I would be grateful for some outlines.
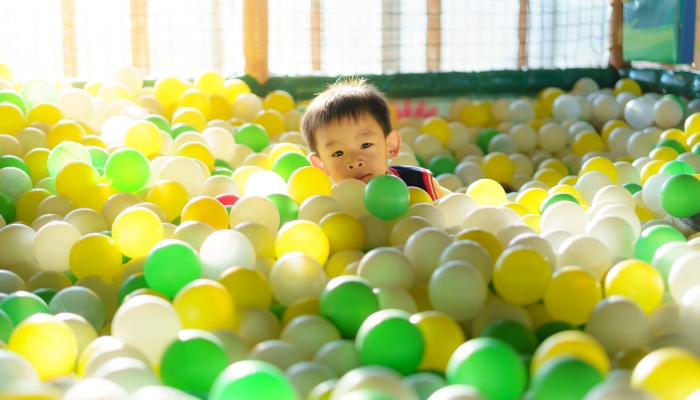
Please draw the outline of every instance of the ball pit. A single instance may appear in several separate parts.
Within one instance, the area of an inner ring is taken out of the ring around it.
[[[402,139],[398,165],[425,165],[451,193],[437,200],[391,175],[333,183],[324,171],[312,165],[297,123],[305,105],[279,89],[260,99],[245,82],[208,72],[191,82],[165,76],[147,89],[137,68],[120,68],[104,83],[90,82],[84,89],[60,88],[40,78],[0,92],[0,396],[19,387],[69,398],[127,398],[366,399],[425,399],[614,398],[695,398],[700,392],[700,348],[696,334],[700,324],[700,275],[696,272],[700,207],[700,108],[680,97],[644,94],[636,81],[621,78],[612,90],[583,77],[570,92],[548,86],[533,98],[455,99],[446,115],[395,120]]]

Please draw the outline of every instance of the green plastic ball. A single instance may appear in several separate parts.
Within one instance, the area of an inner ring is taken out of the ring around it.
[[[163,355],[161,362],[161,377],[164,384],[193,394],[207,394],[217,377],[229,364],[224,344],[212,333],[196,329],[186,329],[180,331],[176,340],[168,346]]]
[[[267,196],[276,206],[280,215],[280,228],[286,223],[292,221],[297,220],[298,216],[299,208],[298,204],[290,197],[286,195],[282,194],[272,194]]]
[[[369,213],[385,221],[396,219],[405,213],[409,206],[410,196],[408,188],[404,181],[395,176],[387,174],[375,177],[366,185],[364,193],[364,204]]]
[[[477,146],[482,150],[484,154],[488,154],[488,147],[489,143],[493,137],[501,133],[497,129],[493,128],[486,128],[480,132],[477,138]]]
[[[127,295],[139,289],[145,289],[149,288],[143,272],[139,272],[132,275],[124,281],[119,289],[118,294],[118,304],[121,305]]]
[[[9,317],[15,326],[30,316],[39,313],[43,313],[50,314],[49,309],[45,302],[38,296],[32,293],[24,291],[18,291],[11,294],[1,301],[0,302],[0,309],[4,311]]]
[[[285,154],[284,154],[277,158],[272,167],[272,171],[279,175],[287,182],[292,174],[298,169],[307,166],[311,166],[311,164],[307,158],[301,154],[294,152],[290,152]]]
[[[0,158],[0,169],[7,167],[14,167],[20,169],[26,173],[26,174],[31,176],[30,170],[24,161],[18,157],[11,155],[2,155]]]
[[[679,160],[672,160],[663,165],[659,172],[659,173],[663,173],[671,175],[684,174],[695,174],[695,170],[691,165],[686,162]]]
[[[664,139],[659,142],[656,146],[656,148],[663,147],[669,147],[675,149],[678,154],[682,154],[686,152],[685,148],[681,143],[674,139]]]
[[[216,167],[212,172],[212,176],[221,175],[231,177],[233,174],[233,170],[231,169],[220,167]]]
[[[573,358],[564,356],[555,358],[541,366],[536,372],[533,377],[531,386],[534,392],[533,400],[558,399],[582,399],[590,389],[602,382],[604,378],[598,370],[586,362]]]
[[[428,164],[428,169],[433,172],[434,176],[438,176],[444,173],[448,173],[453,174],[458,164],[453,158],[447,155],[441,154],[431,158]]]
[[[57,97],[55,86],[49,81],[42,79],[32,79],[25,82],[22,86],[20,93],[30,109],[34,108],[38,104],[46,102],[51,103],[56,103]]]
[[[91,164],[92,160],[88,149],[80,144],[73,142],[62,142],[52,149],[47,160],[47,168],[51,177],[55,178],[60,170],[67,164],[78,161]]]
[[[26,115],[28,111],[27,105],[21,95],[17,92],[13,90],[9,89],[0,90],[0,103],[8,102],[15,105],[21,109],[22,113]]]
[[[474,386],[488,398],[492,400],[512,400],[519,399],[526,388],[527,374],[524,364],[521,360],[519,355],[511,346],[500,340],[492,338],[482,337],[467,341],[455,350],[448,363],[446,371],[447,380],[451,384],[464,384]]]
[[[218,167],[220,167],[228,169],[232,171],[234,169],[229,162],[226,161],[218,158],[217,157],[214,161],[215,168]]]
[[[15,325],[7,313],[0,308],[0,341],[7,343]]]
[[[348,339],[355,338],[360,327],[368,317],[379,310],[379,303],[370,283],[364,279],[356,276],[341,276],[331,280],[327,285],[322,293],[320,300],[320,313],[334,324],[340,332],[342,337]]]
[[[621,186],[626,189],[630,192],[630,193],[634,195],[636,193],[641,191],[642,190],[642,186],[638,184],[634,183],[626,183]]]
[[[566,201],[573,202],[580,205],[579,201],[572,195],[567,193],[557,193],[547,196],[542,202],[540,208],[540,213],[543,215],[547,208],[556,203],[562,201]]]
[[[196,250],[189,244],[181,240],[168,239],[160,242],[153,247],[144,261],[144,267],[143,271],[148,287],[157,290],[161,292],[170,298],[174,298],[180,289],[189,283],[201,277],[201,264]]]
[[[423,357],[425,346],[423,337],[418,327],[409,321],[410,314],[404,311],[395,309],[387,309],[376,312],[368,317],[362,324],[357,334],[356,348],[364,365],[378,365],[391,368],[406,376],[415,372]]]
[[[177,123],[172,126],[172,128],[170,132],[169,132],[173,139],[177,138],[180,134],[187,132],[197,132],[198,134],[198,130],[193,126],[188,124],[182,123]]]
[[[241,125],[234,135],[235,142],[238,144],[242,144],[248,146],[256,152],[261,152],[265,147],[269,145],[269,138],[265,129],[265,128],[258,124],[247,123],[242,125]]]
[[[117,190],[121,192],[135,192],[141,189],[147,183],[150,176],[150,165],[148,159],[140,152],[136,150],[127,148],[123,148],[117,150],[108,157],[105,166],[105,173],[109,183]]]
[[[39,288],[41,289],[34,290],[32,293],[38,296],[47,304],[49,304],[52,299],[58,292],[56,289],[46,288]]]
[[[482,330],[479,337],[488,337],[502,340],[510,345],[517,351],[522,354],[533,354],[537,346],[537,340],[533,332],[521,323],[512,320],[504,319],[499,319],[492,323]]]
[[[700,181],[692,175],[686,174],[678,174],[670,177],[662,186],[660,192],[660,196],[661,204],[664,210],[673,217],[682,218],[688,218],[700,212]]]
[[[164,131],[172,136],[172,129],[170,124],[168,120],[164,117],[160,115],[155,114],[151,114],[145,118],[145,120],[151,122],[157,126],[159,130]]]
[[[109,157],[109,153],[104,149],[94,146],[87,146],[87,150],[88,150],[91,157],[91,164],[96,168],[104,168]]]
[[[273,399],[288,400],[297,400],[298,396],[296,390],[284,373],[278,368],[264,361],[252,360],[246,360],[237,362],[229,366],[217,377],[212,386],[208,399],[213,400],[243,399],[250,400],[268,400]]]
[[[674,227],[663,224],[661,225],[656,225],[643,230],[635,246],[635,258],[651,263],[656,250],[665,244],[672,242],[685,242],[686,240],[685,236]]]
[[[16,215],[16,208],[11,198],[0,192],[0,217],[1,215],[7,224],[15,221]]]
[[[535,332],[538,341],[542,342],[550,336],[554,335],[556,333],[569,330],[577,330],[575,326],[566,322],[562,321],[549,321],[538,328]]]

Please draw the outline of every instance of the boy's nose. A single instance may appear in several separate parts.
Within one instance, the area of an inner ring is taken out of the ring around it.
[[[348,169],[351,169],[349,170],[360,168],[364,166],[364,162],[362,160],[358,160],[348,164]]]

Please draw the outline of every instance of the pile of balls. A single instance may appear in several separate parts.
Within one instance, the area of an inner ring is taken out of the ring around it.
[[[387,174],[366,184],[356,179],[334,183],[310,162],[298,125],[304,105],[280,90],[259,99],[242,81],[207,72],[192,82],[166,76],[147,88],[137,68],[119,68],[105,81],[90,81],[81,89],[41,79],[15,82],[10,69],[0,64],[0,399],[289,399],[330,400],[584,399],[700,399],[700,238],[700,101],[642,92],[637,82],[622,78],[612,90],[583,77],[569,93],[546,87],[534,98],[502,98],[494,101],[454,100],[448,116],[393,120],[403,139],[400,155],[392,164],[426,166],[451,193],[433,203],[427,193]]]

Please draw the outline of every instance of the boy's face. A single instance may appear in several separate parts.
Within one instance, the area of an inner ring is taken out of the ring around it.
[[[373,177],[386,174],[387,170],[387,160],[397,158],[400,149],[401,139],[398,131],[392,131],[386,138],[381,128],[374,118],[368,115],[363,115],[356,119],[346,118],[331,124],[316,132],[316,144],[318,153],[311,156],[311,163],[327,172],[336,183],[346,179],[358,179],[368,183]]]

